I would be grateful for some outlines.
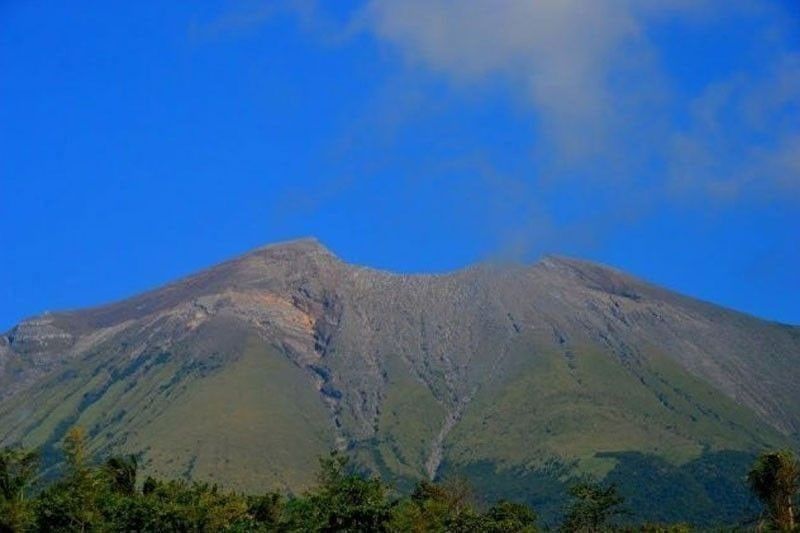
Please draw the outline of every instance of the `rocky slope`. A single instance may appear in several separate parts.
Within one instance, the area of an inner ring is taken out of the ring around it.
[[[87,310],[48,314],[22,322],[0,339],[0,443],[23,442],[41,447],[49,458],[68,427],[79,424],[89,429],[94,449],[141,453],[150,472],[220,481],[243,488],[301,488],[313,479],[314,457],[333,447],[347,448],[364,466],[401,482],[459,472],[498,491],[521,490],[506,478],[538,474],[540,487],[586,472],[614,478],[635,454],[683,470],[718,453],[748,454],[767,446],[797,445],[800,435],[800,328],[767,322],[666,291],[609,268],[571,259],[548,257],[530,266],[476,266],[445,275],[399,275],[345,264],[313,239],[266,247],[161,288],[118,303]],[[523,495],[539,506],[551,505],[548,494],[527,487]],[[710,494],[709,508],[721,506]]]

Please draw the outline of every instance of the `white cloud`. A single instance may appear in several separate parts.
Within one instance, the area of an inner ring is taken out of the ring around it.
[[[491,0],[370,0],[357,23],[401,52],[409,64],[435,71],[461,84],[479,84],[500,76],[528,98],[542,134],[537,138],[537,155],[548,157],[560,172],[568,172],[570,166],[587,166],[607,180],[616,175],[634,176],[656,160],[666,161],[668,171],[653,177],[681,189],[680,183],[702,184],[707,194],[736,196],[755,182],[762,187],[792,185],[797,181],[794,146],[800,133],[799,123],[782,124],[797,119],[799,114],[785,114],[797,95],[795,61],[765,57],[766,62],[778,61],[776,68],[765,74],[740,74],[737,79],[711,85],[695,98],[671,93],[672,82],[660,63],[659,52],[648,38],[650,24],[667,19],[701,24],[726,20],[719,14],[768,18],[774,8],[757,0]],[[689,115],[690,126],[676,126],[676,115]]]
[[[420,63],[462,82],[475,82],[494,76],[508,77],[529,97],[556,147],[567,157],[592,156],[614,147],[611,142],[620,130],[629,130],[630,123],[639,121],[641,111],[662,96],[659,89],[660,75],[653,62],[651,46],[646,39],[644,21],[649,17],[669,11],[700,11],[705,2],[637,2],[621,0],[496,0],[372,0],[364,11],[363,20],[378,36],[399,48],[411,62]]]
[[[348,43],[360,32],[369,32],[401,54],[409,65],[437,73],[459,86],[479,86],[500,80],[528,102],[538,131],[531,145],[540,182],[561,182],[565,176],[590,177],[602,185],[640,182],[643,194],[664,194],[664,188],[683,197],[697,194],[734,201],[746,195],[775,196],[775,192],[797,196],[800,179],[798,148],[800,133],[800,56],[785,36],[786,12],[768,0],[366,0],[363,7],[337,20],[315,0],[276,0],[267,3],[246,0],[239,8],[202,27],[207,34],[235,31],[262,24],[276,13],[293,13],[304,28],[328,44]],[[693,93],[678,87],[662,63],[661,51],[649,36],[654,24],[664,21],[720,32],[729,24],[753,23],[753,52],[763,64],[757,68],[743,60],[743,70],[726,79],[715,81]],[[379,110],[369,109],[370,127],[361,127],[371,138],[416,112],[394,100]],[[420,84],[399,82],[403,90]]]
[[[739,74],[728,80],[710,85],[702,94],[691,102],[692,119],[688,128],[674,134],[671,156],[671,187],[679,193],[703,192],[718,199],[730,201],[745,196],[771,200],[777,195],[784,199],[799,199],[800,187],[800,54],[782,56],[758,74]]]

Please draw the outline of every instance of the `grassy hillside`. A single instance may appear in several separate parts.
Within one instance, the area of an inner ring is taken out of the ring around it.
[[[2,424],[2,440],[43,447],[46,462],[70,426],[86,427],[95,453],[111,450],[142,454],[145,471],[164,476],[225,481],[226,485],[253,490],[266,487],[301,488],[313,481],[314,464],[307,459],[325,453],[333,447],[333,435],[327,411],[308,376],[289,361],[280,351],[240,327],[232,338],[230,324],[206,324],[188,340],[195,351],[191,354],[180,344],[171,352],[154,352],[127,363],[94,356],[74,362],[31,395],[3,405],[0,414],[10,424]],[[199,351],[197,342],[205,346]]]
[[[527,464],[543,457],[578,458],[586,470],[603,475],[615,466],[612,458],[598,459],[596,454],[604,452],[639,451],[658,455],[675,463],[686,462],[707,450],[736,449],[755,451],[764,447],[785,445],[789,440],[761,421],[752,413],[720,395],[712,388],[684,372],[668,359],[656,356],[625,366],[610,355],[588,347],[573,350],[568,357],[554,352],[537,353],[504,382],[494,383],[477,394],[461,421],[448,438],[448,454],[451,462],[466,462],[491,458],[515,464]]]

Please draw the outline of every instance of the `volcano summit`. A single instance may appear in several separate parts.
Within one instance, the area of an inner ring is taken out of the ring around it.
[[[608,267],[572,259],[548,257],[528,266],[478,265],[443,275],[401,275],[346,264],[315,240],[309,239],[265,247],[142,295],[98,308],[45,314],[20,323],[0,339],[0,444],[40,446],[47,458],[71,426],[86,428],[93,451],[140,453],[145,469],[151,473],[219,482],[227,486],[251,490],[273,488],[299,490],[312,482],[317,457],[333,448],[347,449],[361,466],[406,486],[417,480],[457,474],[467,476],[490,495],[523,498],[546,512],[560,504],[554,495],[568,479],[588,473],[620,484],[634,500],[642,485],[666,503],[662,510],[683,516],[679,498],[691,498],[691,513],[701,521],[728,517],[748,501],[739,470],[761,448],[798,445],[800,438],[800,328],[757,319],[667,291]]]

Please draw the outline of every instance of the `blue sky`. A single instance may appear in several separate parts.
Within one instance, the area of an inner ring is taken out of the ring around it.
[[[439,0],[155,2],[44,2],[12,0],[0,3],[0,224],[0,330],[41,311],[94,305],[134,294],[263,244],[308,235],[316,236],[346,261],[404,272],[442,272],[487,259],[533,261],[546,252],[572,255],[610,264],[681,292],[771,319],[800,325],[800,7],[793,1],[741,0],[503,0]]]

